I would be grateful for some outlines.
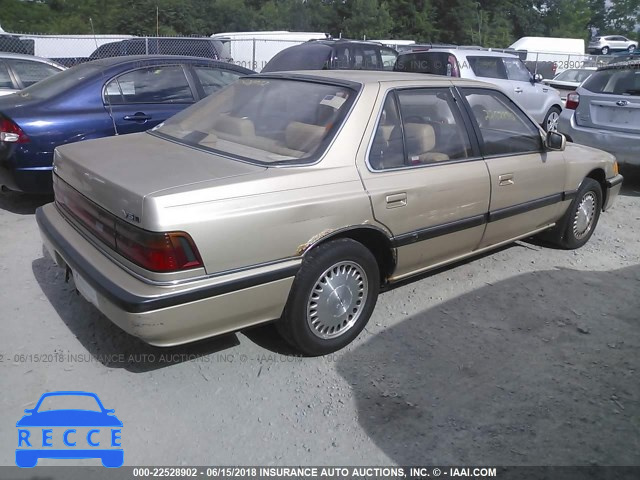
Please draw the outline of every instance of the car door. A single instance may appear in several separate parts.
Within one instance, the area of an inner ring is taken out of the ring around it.
[[[134,69],[121,74],[107,82],[104,89],[103,97],[105,109],[111,114],[116,128],[119,134],[133,133],[147,130],[157,125],[195,102],[197,97],[182,65],[173,64],[171,65],[157,65]]]
[[[566,199],[564,189],[566,169],[563,152],[544,151],[542,131],[514,102],[501,92],[492,89],[470,88],[461,88],[466,105],[470,109],[480,142],[481,151],[489,172],[491,185],[491,197],[487,227],[480,246],[486,247],[533,232],[556,221],[561,213],[560,202]]]
[[[549,87],[543,84],[533,82],[531,73],[523,62],[518,58],[503,57],[502,60],[504,64],[508,79],[512,84],[511,86],[514,93],[513,97],[529,114],[542,121],[546,113],[548,101]]]
[[[459,109],[450,88],[415,88],[383,92],[376,124],[371,127],[369,146],[364,142],[359,154],[358,167],[365,187],[370,196],[374,217],[392,232],[394,245],[397,249],[397,265],[393,280],[397,280],[473,251],[481,240],[484,230],[490,195],[490,184],[486,167],[468,134],[469,120]]]

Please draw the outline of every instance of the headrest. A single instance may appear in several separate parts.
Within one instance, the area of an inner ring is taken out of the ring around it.
[[[325,134],[325,127],[298,122],[291,122],[287,127],[285,131],[285,136],[286,146],[291,149],[309,153],[316,148],[323,138]]]
[[[436,144],[436,140],[434,128],[430,124],[407,123],[404,127],[405,135],[407,143],[408,153],[411,155],[419,154],[427,152],[433,149]]]
[[[232,117],[228,115],[224,114],[217,119],[214,125],[214,129],[220,132],[238,136],[255,136],[255,128],[253,122],[246,118]]]

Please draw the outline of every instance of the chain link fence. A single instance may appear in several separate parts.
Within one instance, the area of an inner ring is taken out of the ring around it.
[[[166,54],[171,55],[185,55],[217,59],[234,63],[259,72],[274,55],[289,47],[304,42],[295,40],[251,38],[236,39],[222,36],[206,37],[139,37],[128,35],[45,35],[1,33],[0,38],[0,51],[34,55],[50,59],[68,67],[87,61],[101,58],[124,55]],[[519,51],[518,54],[532,72],[541,74],[545,78],[550,78],[567,69],[602,66],[621,57],[609,55],[577,55]]]

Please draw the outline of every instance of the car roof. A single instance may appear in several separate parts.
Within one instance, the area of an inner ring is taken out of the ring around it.
[[[33,61],[41,63],[46,63],[52,65],[57,66],[64,69],[65,67],[49,59],[32,55],[15,53],[7,52],[0,52],[0,58],[14,59],[30,61]]]
[[[451,48],[444,48],[440,47],[438,48],[433,48],[428,50],[415,52],[403,52],[402,55],[412,53],[416,54],[433,52],[450,53],[456,54],[457,53],[467,56],[499,57],[515,58],[519,58],[518,55],[507,53],[495,51],[482,50],[478,49]]]
[[[437,84],[441,85],[444,82],[452,82],[456,85],[473,86],[477,86],[497,88],[493,85],[472,79],[454,78],[441,75],[436,75],[417,73],[371,70],[306,70],[302,71],[278,72],[259,74],[256,76],[301,79],[334,80],[341,83],[348,83],[371,84],[383,82],[403,82],[415,84],[416,82]]]
[[[83,63],[86,65],[88,64],[100,67],[111,67],[128,63],[135,62],[150,64],[161,62],[172,61],[180,63],[200,63],[204,62],[235,70],[242,73],[249,74],[256,73],[251,70],[236,64],[204,57],[173,55],[125,55],[102,58]]]
[[[604,70],[617,69],[640,69],[640,59],[633,59],[633,60],[614,62],[598,67],[598,71]]]

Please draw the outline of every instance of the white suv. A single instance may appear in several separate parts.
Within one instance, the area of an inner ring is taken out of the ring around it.
[[[604,55],[614,51],[625,51],[634,52],[638,47],[638,42],[619,35],[611,35],[609,36],[596,37],[589,42],[588,49],[589,53],[600,53]]]
[[[497,85],[509,96],[520,105],[540,124],[547,130],[557,130],[557,124],[562,108],[562,101],[558,91],[546,85],[540,83],[543,78],[539,75],[533,75],[519,57],[511,54],[487,50],[456,48],[431,48],[422,51],[417,46],[414,50],[400,53],[396,61],[395,70],[400,71],[443,75],[481,80]]]

